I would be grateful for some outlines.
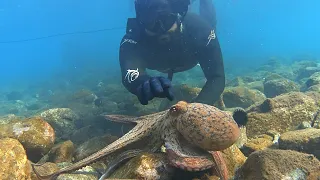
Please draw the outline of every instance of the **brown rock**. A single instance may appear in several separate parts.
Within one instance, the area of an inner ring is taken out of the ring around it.
[[[4,116],[0,116],[0,124],[7,124],[14,120],[20,120],[25,118],[18,116],[17,116],[14,114],[8,114]]]
[[[60,174],[57,178],[56,180],[97,180],[100,176],[100,174],[95,170],[97,169],[93,168],[90,164],[90,166],[86,166],[82,168],[77,170],[73,173],[67,174],[69,173]],[[71,163],[59,163],[58,166],[59,168],[63,168],[71,165]],[[102,173],[104,173],[103,171]]]
[[[69,140],[70,141],[66,141],[53,148],[52,149],[52,161],[56,163],[65,162],[71,162],[73,157],[73,154],[75,149],[73,143]]]
[[[320,164],[319,160],[312,155],[289,150],[279,150],[265,149],[267,150],[257,151],[252,153],[242,167],[237,171],[235,176],[237,180],[242,180],[279,179],[289,178],[298,174],[299,177],[307,177],[309,173],[320,172]]]
[[[284,133],[280,136],[279,143],[279,148],[282,149],[287,149],[294,150],[311,154],[315,155],[319,160],[320,158],[320,129],[311,128],[307,128],[307,129],[298,130],[294,131],[291,131]]]
[[[45,121],[39,117],[32,117],[34,118],[29,118],[22,121],[15,121],[5,125],[0,125],[0,138],[8,137],[13,138],[19,140],[26,150],[28,154],[28,158],[31,159],[36,158],[40,158],[39,155],[47,153],[53,145],[55,140],[55,134],[53,128]]]
[[[90,174],[86,173],[88,174],[62,174],[58,176],[57,180],[97,180],[97,176],[94,174]]]
[[[57,138],[61,138],[64,139],[70,135],[75,129],[75,123],[78,119],[79,121],[79,116],[69,108],[53,108],[55,109],[50,109],[40,113],[40,116],[46,121],[54,128],[56,135]]]
[[[258,137],[248,140],[248,142],[244,144],[243,149],[242,147],[242,152],[247,156],[248,156],[253,152],[260,150],[263,150],[272,146],[273,146],[273,138],[270,136],[263,134],[265,135],[261,135]]]
[[[34,166],[35,170],[40,174],[38,175],[42,175],[42,176],[50,174],[55,172],[59,170],[59,167],[54,163],[49,162],[45,163],[40,166]],[[32,168],[31,179],[34,180],[39,180],[33,170]]]
[[[42,158],[38,163],[52,162],[56,163],[67,162],[72,162],[73,158],[73,154],[75,149],[73,144],[72,141],[69,140],[58,144],[53,147],[49,152],[49,153]]]
[[[74,156],[76,161],[77,161],[81,160],[90,155],[100,150],[111,143],[118,139],[118,137],[107,134],[108,135],[106,135],[99,137],[95,137],[85,142],[78,146],[75,152]]]
[[[235,171],[242,166],[245,162],[247,158],[244,155],[236,145],[234,145],[230,147],[222,151],[221,150],[224,160],[226,163],[228,170],[229,177],[235,176],[234,175]]]
[[[293,92],[281,95],[274,98],[268,98],[263,102],[252,106],[247,109],[248,114],[247,133],[248,137],[251,138],[257,135],[265,134],[269,130],[273,130],[282,133],[290,130],[294,130],[301,122],[305,121],[310,122],[313,118],[313,114],[318,111],[318,105],[319,101],[318,99],[318,95],[314,94],[306,94],[299,92]]]
[[[248,88],[243,86],[239,86],[237,87],[231,87],[226,89],[223,93],[223,101],[225,105],[227,108],[238,107],[246,108],[257,102],[261,102],[266,99],[265,95],[261,92],[257,90]]]
[[[4,139],[0,139],[0,162],[1,166],[0,167],[0,179],[6,180],[13,179],[18,179],[29,180],[31,179],[30,175],[30,171],[31,171],[25,150],[20,142],[17,140],[9,138],[2,138]]]
[[[173,170],[171,166],[168,166],[168,163],[165,154],[156,154],[144,153],[130,160],[124,165],[115,171],[109,178],[117,178],[124,179],[122,178],[135,179],[170,179]]]
[[[240,132],[241,132],[240,136],[235,144],[238,148],[242,148],[245,143],[247,143],[248,140],[246,131],[246,127],[244,126],[240,126]]]

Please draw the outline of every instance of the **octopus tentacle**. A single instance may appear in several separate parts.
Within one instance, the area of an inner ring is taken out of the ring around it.
[[[157,119],[155,119],[151,121],[142,121],[138,123],[135,127],[126,134],[117,140],[107,146],[101,150],[78,162],[70,166],[63,168],[56,172],[52,174],[44,176],[39,175],[35,170],[35,172],[40,180],[48,180],[53,179],[59,175],[63,173],[67,173],[81,168],[97,161],[103,158],[107,155],[112,153],[120,149],[138,141],[147,135],[151,130],[152,132],[152,127],[156,125],[153,125],[157,123]]]
[[[104,118],[110,121],[122,123],[136,124],[140,121],[142,121],[146,120],[151,119],[151,120],[157,118],[167,112],[165,111],[157,113],[138,117],[123,115],[113,115],[101,114]]]
[[[144,151],[140,150],[141,149],[132,149],[134,150],[129,150],[122,153],[115,159],[110,163],[108,168],[104,174],[99,178],[99,180],[103,180],[109,177],[120,165],[137,156]]]
[[[229,178],[229,176],[227,166],[222,155],[220,151],[210,151],[210,152],[212,155],[214,159],[215,164],[214,168],[219,175],[221,179],[222,180],[228,180]]]
[[[196,171],[205,170],[210,168],[214,166],[214,162],[212,157],[211,154],[204,150],[200,148],[190,144],[179,134],[175,134],[175,135],[170,136],[170,140],[168,139],[165,144],[168,157],[169,160],[171,164],[172,165],[178,168],[183,169],[189,171]]]

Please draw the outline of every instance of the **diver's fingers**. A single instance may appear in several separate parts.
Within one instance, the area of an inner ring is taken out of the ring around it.
[[[149,81],[145,81],[143,85],[143,97],[144,95],[147,101],[148,101],[153,99],[154,97],[153,92],[152,94],[150,83]]]
[[[163,90],[161,82],[158,80],[159,79],[154,77],[150,79],[150,83],[151,89],[153,93],[156,97],[161,97],[161,94],[162,96],[164,90]]]
[[[143,85],[140,85],[137,89],[137,95],[138,99],[142,105],[147,105],[148,104],[148,100],[147,100],[145,95],[144,97],[143,89]]]
[[[168,88],[172,86],[171,83],[172,82],[168,79],[163,77],[160,77],[158,78],[162,85],[163,89]]]
[[[170,86],[169,88],[165,88],[164,91],[166,97],[171,101],[174,99],[174,93],[173,95],[172,89]]]

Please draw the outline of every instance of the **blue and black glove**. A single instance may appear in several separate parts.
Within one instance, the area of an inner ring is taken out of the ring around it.
[[[139,100],[142,105],[147,105],[149,100],[150,101],[155,97],[164,98],[168,98],[171,102],[174,98],[174,94],[173,96],[171,81],[169,79],[162,77],[150,77],[150,78],[146,80],[140,85],[138,87],[135,93]]]

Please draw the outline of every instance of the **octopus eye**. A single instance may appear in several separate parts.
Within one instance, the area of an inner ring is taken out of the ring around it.
[[[179,101],[179,102],[171,107],[170,110],[169,109],[171,115],[176,116],[177,116],[186,112],[187,112],[187,105],[188,105],[187,103],[183,101]]]
[[[170,109],[170,114],[174,116],[180,115],[179,114],[179,108],[176,106],[172,106]]]

